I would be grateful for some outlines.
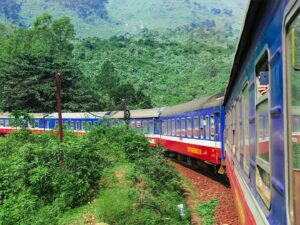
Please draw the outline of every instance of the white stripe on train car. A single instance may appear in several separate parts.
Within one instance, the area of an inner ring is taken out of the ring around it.
[[[146,137],[156,139],[160,139],[183,143],[196,145],[210,147],[217,148],[221,148],[221,144],[222,145],[220,141],[201,140],[197,139],[188,138],[174,137],[169,136],[151,135],[145,135]]]

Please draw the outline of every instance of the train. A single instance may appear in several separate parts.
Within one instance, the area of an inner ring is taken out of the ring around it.
[[[130,110],[129,126],[143,133],[149,140],[150,145],[161,145],[165,147],[170,155],[191,165],[212,165],[218,173],[226,174],[229,179],[240,218],[241,224],[273,225],[300,225],[300,0],[275,0],[271,1],[249,0],[246,16],[231,68],[228,84],[225,93],[217,94],[175,106],[150,109]],[[90,125],[101,125],[107,120],[111,126],[123,122],[124,111],[111,111],[109,112],[81,113],[63,113],[63,122],[65,126],[79,133],[85,133]],[[58,123],[57,114],[34,114],[34,120],[30,128],[34,132],[40,132],[53,129]],[[0,133],[7,134],[18,128],[11,126],[9,114],[3,112],[0,116]]]

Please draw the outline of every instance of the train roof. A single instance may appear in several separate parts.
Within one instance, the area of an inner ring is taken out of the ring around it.
[[[261,19],[261,16],[263,12],[263,3],[264,1],[253,0],[249,0],[249,3],[247,13],[244,22],[243,29],[241,33],[240,37],[236,50],[235,55],[231,69],[229,81],[227,85],[227,86],[224,98],[224,104],[226,104],[229,98],[231,90],[232,90],[234,84],[237,79],[239,72],[242,68],[244,59],[246,54],[247,54],[248,48],[252,43],[254,41],[253,38],[254,31],[257,29],[257,25]]]
[[[200,109],[208,108],[216,106],[221,106],[223,102],[223,94],[218,94],[211,96],[202,98],[197,100],[195,100],[185,103],[170,107],[167,107],[163,110],[162,111],[161,116],[166,116],[178,114],[186,112],[194,111]]]
[[[49,114],[45,113],[29,113],[29,115],[30,115],[34,118],[40,119],[38,118],[43,118]],[[11,114],[12,113],[6,112],[1,112],[0,114],[0,118],[4,119],[5,118],[10,118]]]
[[[130,118],[155,118],[159,117],[161,112],[164,109],[162,108],[155,108],[151,109],[144,109],[134,110],[130,110]],[[124,117],[124,111],[113,111],[112,113],[111,111],[109,118],[114,119],[123,119]]]
[[[65,119],[95,119],[102,118],[108,113],[106,112],[77,112],[73,113],[62,113],[62,118]],[[53,114],[49,114],[46,118],[58,118],[58,113],[51,113]]]

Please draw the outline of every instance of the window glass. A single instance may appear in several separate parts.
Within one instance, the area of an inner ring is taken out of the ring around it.
[[[181,118],[181,136],[185,136],[186,135],[185,122],[185,118]]]
[[[50,127],[50,121],[48,119],[46,122],[46,128],[49,129]]]
[[[239,103],[239,145],[240,159],[241,165],[244,159],[243,158],[243,153],[242,155],[243,151],[243,119],[242,121],[243,113],[243,108],[242,110],[243,104],[243,99],[241,96]]]
[[[243,91],[243,96],[242,105],[243,111],[242,109],[243,116],[243,120],[242,118],[243,124],[242,123],[243,129],[243,147],[244,159],[243,157],[244,163],[243,161],[244,171],[247,173],[245,174],[249,174],[250,165],[249,158],[250,160],[249,143],[249,92],[247,86]]]
[[[288,83],[289,88],[286,88],[289,92],[290,99],[288,101],[290,106],[289,107],[289,144],[290,166],[290,172],[291,176],[290,183],[290,190],[292,194],[292,198],[290,200],[290,204],[292,217],[292,221],[294,221],[294,224],[300,224],[300,161],[300,123],[299,125],[300,117],[300,15],[296,16],[288,29],[288,42],[289,44],[287,50],[289,51],[287,55],[288,59],[288,72],[287,76],[289,80]]]
[[[215,138],[215,125],[214,116],[211,116],[210,119],[210,130],[211,140],[214,140]]]
[[[193,133],[194,138],[198,138],[199,136],[199,117],[197,116],[198,117],[194,117],[193,125],[194,127],[194,135]]]
[[[154,124],[153,120],[150,120],[149,123],[149,134],[154,134],[154,129],[153,122]]]
[[[176,136],[180,136],[180,120],[178,117],[176,120]]]
[[[236,157],[239,162],[240,162],[240,139],[239,134],[240,136],[240,102],[238,101],[236,102],[235,113],[235,141],[236,153]]]
[[[171,131],[172,123],[171,125],[172,122],[170,118],[168,121],[168,135],[171,135]]]
[[[256,169],[256,185],[258,192],[263,200],[267,207],[270,207],[271,192],[270,171],[270,146],[269,113],[269,93],[270,89],[269,86],[269,62],[267,50],[258,62],[256,68],[256,91],[257,95],[256,104],[256,160],[257,164]]]
[[[58,121],[56,119],[55,124],[55,128],[58,128]]]
[[[142,127],[143,131],[143,133],[146,133],[144,134],[148,133],[148,122],[149,121],[145,120],[144,119]]]
[[[87,128],[87,126],[86,121],[83,121],[82,124],[82,130],[86,130]]]
[[[160,121],[156,121],[156,129],[161,135],[160,125]]]
[[[70,129],[72,129],[73,131],[74,127],[74,121],[71,121],[70,124]]]
[[[203,139],[204,137],[204,120],[202,116],[200,118],[200,138]]]
[[[0,120],[0,126],[3,127],[4,126],[4,122],[1,118]]]
[[[187,120],[187,136],[190,137],[192,136],[192,132],[191,121],[191,117],[188,117]]]
[[[175,126],[175,119],[172,119],[172,136],[175,136],[176,131]]]
[[[206,120],[205,124],[206,128],[206,134],[205,135],[206,139],[209,139],[209,116],[206,116]]]
[[[34,126],[32,127],[37,128],[39,127],[39,121],[40,120],[36,119],[34,121]]]
[[[136,120],[135,125],[136,128],[139,132],[141,129],[142,125],[141,124],[141,120]]]
[[[168,121],[164,120],[162,122],[162,135],[166,135],[168,133],[166,132],[167,126],[167,122]]]
[[[133,130],[135,127],[135,121],[133,120],[131,120],[129,125]]]
[[[80,121],[76,121],[76,130],[80,130]]]

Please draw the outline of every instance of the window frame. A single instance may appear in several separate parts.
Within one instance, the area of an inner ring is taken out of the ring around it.
[[[197,115],[198,116],[194,116],[192,122],[193,120],[193,137],[198,139],[200,135],[199,120],[199,116]],[[197,121],[196,124],[198,126],[195,126],[195,119]],[[195,135],[196,129],[197,128],[198,132],[197,130],[197,135]]]
[[[297,1],[296,3],[290,5],[286,10],[284,16],[283,41],[283,49],[284,57],[283,66],[284,70],[283,75],[283,90],[284,96],[283,101],[284,117],[283,115],[284,123],[284,132],[285,136],[284,141],[285,155],[288,163],[285,163],[285,183],[288,191],[285,192],[286,201],[286,205],[287,217],[290,223],[293,224],[300,221],[300,219],[295,217],[297,213],[294,212],[295,208],[293,198],[294,189],[293,182],[293,176],[292,172],[293,168],[292,161],[292,142],[290,136],[292,134],[291,117],[292,113],[291,106],[292,106],[291,101],[291,74],[290,69],[291,65],[289,55],[288,57],[289,49],[289,34],[288,30],[290,26],[295,20],[296,17],[300,15],[300,2]]]
[[[262,49],[261,53],[255,62],[255,101],[255,120],[256,138],[255,136],[256,143],[255,147],[256,147],[255,157],[256,161],[256,169],[255,167],[256,175],[256,189],[259,195],[263,201],[269,211],[271,206],[272,186],[271,181],[272,176],[271,172],[272,156],[272,150],[271,129],[272,131],[271,124],[271,117],[270,113],[271,105],[271,84],[272,72],[270,62],[270,51],[267,45]],[[269,162],[259,157],[258,150],[259,152],[258,131],[259,127],[258,126],[258,110],[261,105],[265,103],[265,101],[268,101],[268,127],[269,135],[268,133],[269,139]],[[264,63],[260,62],[266,58],[267,66],[268,66],[269,84],[268,84],[270,89],[267,93],[261,96],[258,96],[258,84],[257,79],[259,68]],[[258,186],[259,180],[257,180],[262,178],[258,176],[260,170],[264,170],[264,172],[268,173],[270,180],[270,185],[267,190],[265,188],[266,184],[263,186]],[[267,197],[264,193],[267,192],[268,196]],[[260,191],[259,188],[265,192]]]

